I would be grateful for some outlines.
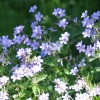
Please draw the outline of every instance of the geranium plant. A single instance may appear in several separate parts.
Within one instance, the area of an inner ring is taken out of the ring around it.
[[[9,39],[8,35],[0,37],[0,100],[100,100],[100,81],[99,77],[100,71],[100,11],[94,12],[90,17],[87,10],[83,12],[81,18],[73,18],[70,16],[66,15],[66,11],[60,8],[55,8],[52,14],[52,20],[48,15],[43,15],[37,11],[37,6],[35,5],[29,9],[29,13],[33,15],[33,20],[31,24],[32,33],[29,34],[24,31],[25,26],[23,25],[16,26],[14,29],[13,38]]]

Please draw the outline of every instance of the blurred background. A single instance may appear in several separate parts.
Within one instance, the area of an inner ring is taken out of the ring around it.
[[[86,10],[90,11],[89,12],[89,14],[91,14],[95,11],[100,10],[100,0],[0,0],[0,36],[5,35],[10,35],[10,37],[13,33],[13,28],[19,25],[25,25],[27,28],[30,24],[32,19],[32,15],[28,13],[30,7],[34,5],[37,5],[38,6],[38,10],[40,10],[43,15],[48,15],[52,17],[51,14],[54,8],[59,7],[60,7],[66,10],[66,14],[69,15],[73,16],[74,17],[80,17],[83,11],[84,12]]]

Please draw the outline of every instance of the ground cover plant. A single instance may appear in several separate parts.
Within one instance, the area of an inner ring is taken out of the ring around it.
[[[14,29],[13,38],[9,39],[8,35],[0,37],[0,100],[100,100],[100,81],[99,77],[100,71],[100,11],[94,12],[91,16],[87,10],[83,12],[80,18],[74,18],[71,16],[67,15],[65,10],[61,8],[55,8],[52,12],[52,20],[48,15],[44,15],[38,11],[38,7],[35,5],[29,8],[29,13],[34,16],[30,26],[32,30],[31,34],[25,32],[26,27],[22,25],[16,26]]]

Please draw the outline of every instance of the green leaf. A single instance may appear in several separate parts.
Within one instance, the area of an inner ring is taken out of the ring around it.
[[[43,74],[38,76],[37,76],[33,78],[33,83],[35,83],[35,84],[39,82],[44,80],[45,78],[46,80],[47,75]]]
[[[37,85],[33,85],[32,88],[33,93],[36,97],[37,94],[40,94],[40,89]]]
[[[36,96],[37,92],[37,86],[35,84],[33,87],[32,85],[32,90],[35,96]]]
[[[97,53],[93,58],[89,58],[89,62],[91,62],[98,58],[100,58],[100,53]]]
[[[65,74],[69,75],[70,74],[69,70],[65,69],[64,72]]]

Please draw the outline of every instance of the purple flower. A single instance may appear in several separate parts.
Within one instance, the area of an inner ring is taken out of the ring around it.
[[[24,26],[20,25],[21,26],[16,26],[14,29],[14,35],[16,35],[22,32],[24,28]]]
[[[77,48],[78,51],[79,49],[79,53],[86,51],[85,50],[85,45],[82,45],[82,41],[78,42],[76,46]]]
[[[28,63],[26,62],[23,63],[25,64],[21,64],[19,68],[17,64],[12,70],[14,72],[12,73],[11,78],[13,81],[14,83],[16,80],[20,80],[24,77],[33,77],[34,75],[35,74],[41,71],[43,68],[41,67],[43,62],[43,59],[41,59],[41,56],[40,56],[35,57],[37,56],[33,57],[31,60],[30,58]],[[31,50],[28,48],[27,47],[24,51],[28,53],[26,54],[30,54]]]
[[[56,51],[60,51],[60,50],[62,46],[59,42],[58,40],[57,42],[56,42],[42,43],[42,45],[40,47],[42,51],[41,52],[41,56],[43,57],[47,55],[50,55],[52,53],[53,55]]]
[[[100,18],[100,11],[96,11],[98,12],[94,12],[91,16],[94,20],[99,20]]]
[[[13,44],[12,40],[8,39],[8,36],[2,36],[2,38],[0,40],[0,44],[2,44],[5,48],[9,47]]]
[[[41,26],[35,26],[33,30],[32,29],[33,32],[31,37],[38,39],[41,39],[41,37],[43,30],[42,31]]]
[[[31,77],[35,74],[31,72],[33,71],[29,68],[27,67],[29,66],[24,64],[20,66],[20,68],[15,69],[12,75],[11,74],[11,78],[13,81],[14,82],[17,80],[21,80],[22,78],[26,76],[27,77],[31,76]]]
[[[75,75],[76,75],[78,71],[77,67],[75,67],[72,69],[71,70],[70,74]]]
[[[66,31],[63,35],[62,33],[60,39],[59,37],[60,44],[67,44],[67,43],[69,39],[70,34],[67,32]]]
[[[67,19],[63,19],[59,21],[58,26],[61,27],[65,28],[68,23],[69,22],[65,20]]]
[[[28,46],[32,45],[31,44],[31,40],[27,37],[25,37],[23,43],[27,45]]]
[[[61,17],[65,16],[65,10],[63,10],[60,8],[55,8],[52,14],[56,16],[57,17],[61,18]]]
[[[15,70],[13,73],[13,75],[11,75],[11,79],[13,80],[14,83],[16,80],[21,80],[22,76],[23,77],[21,73],[23,71],[21,70]]]
[[[35,55],[34,57],[31,62],[30,62],[32,66],[30,68],[31,70],[34,74],[40,72],[43,68],[41,66],[43,62],[43,58],[42,60],[41,56],[37,56],[37,58]]]
[[[85,61],[85,59],[82,59],[80,63],[79,62],[78,67],[81,67],[86,66]]]
[[[34,39],[32,43],[31,44],[31,48],[32,46],[33,50],[37,50],[39,46],[39,42],[38,42],[35,40]]]
[[[59,41],[55,42],[56,43],[52,42],[51,44],[51,47],[52,51],[57,51],[58,50],[59,52],[62,46]]]
[[[35,21],[31,23],[31,25],[32,31],[36,25],[37,26],[38,23],[39,22]]]
[[[84,38],[89,37],[89,39],[92,33],[91,31],[93,30],[89,29],[85,29],[84,33],[83,31],[82,33]]]
[[[83,11],[81,18],[85,18],[89,15],[87,15],[88,11],[86,9],[84,13]]]
[[[15,35],[13,40],[14,44],[21,44],[21,42],[25,39],[25,35]]]
[[[90,45],[88,45],[86,50],[85,51],[85,55],[87,55],[89,57],[94,55],[94,48]]]
[[[44,54],[45,55],[50,55],[51,53],[52,48],[51,47],[49,43],[42,43],[42,45],[40,47],[42,51]]]
[[[35,11],[37,8],[37,6],[35,5],[31,7],[30,6],[29,13],[31,13],[35,12]]]
[[[88,16],[85,18],[84,19],[82,22],[83,27],[90,28],[92,28],[94,25],[94,20],[89,18],[89,16]]]
[[[39,11],[36,15],[35,13],[35,17],[36,21],[40,22],[43,17],[43,16]]]
[[[18,50],[16,57],[20,58],[18,59],[24,58],[29,55],[31,54],[31,48],[28,48],[24,49],[22,48]]]

